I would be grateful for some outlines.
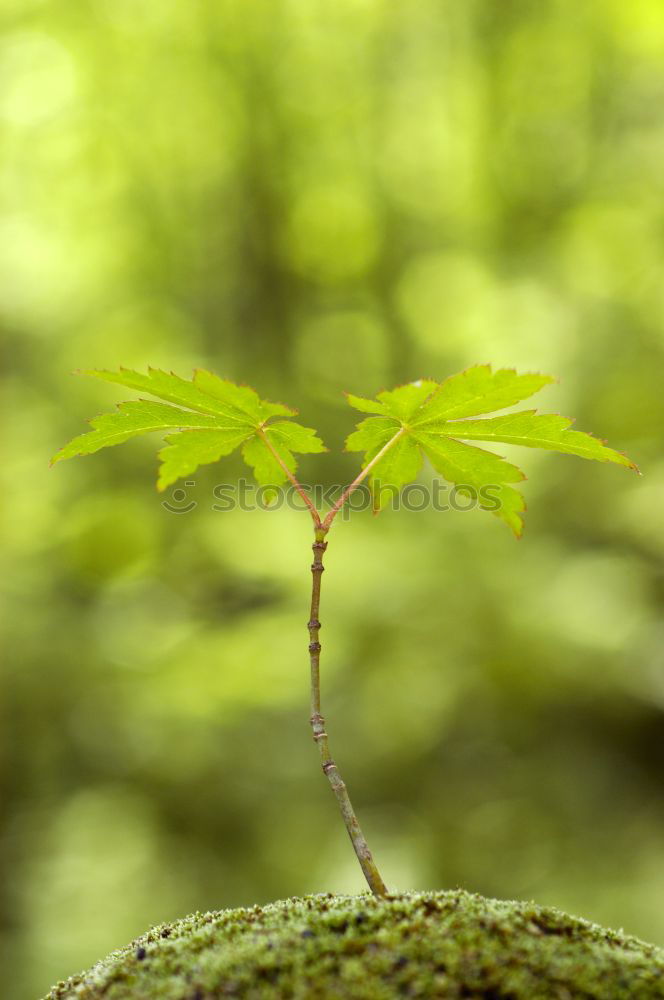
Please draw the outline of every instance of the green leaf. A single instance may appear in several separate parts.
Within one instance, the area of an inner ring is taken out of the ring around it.
[[[246,415],[242,412],[238,413],[223,405],[219,399],[204,392],[191,381],[187,381],[172,373],[168,373],[158,369],[149,368],[147,374],[123,368],[117,372],[93,369],[80,372],[112,383],[116,383],[135,390],[146,392],[162,400],[205,413],[228,416],[231,421],[246,421]]]
[[[382,403],[354,395],[350,393],[345,393],[346,399],[350,406],[362,412],[374,414],[385,414],[385,408]]]
[[[170,428],[213,428],[218,426],[217,420],[210,415],[190,412],[162,403],[141,400],[120,403],[116,412],[100,415],[89,422],[94,429],[75,438],[53,456],[53,464],[63,459],[94,453],[102,448],[119,444],[137,435]]]
[[[366,455],[364,465],[401,429],[401,423],[393,418],[369,417],[358,424],[357,429],[348,436],[345,443],[345,450],[350,451],[366,451]]]
[[[440,427],[442,432],[467,440],[475,439],[489,442],[493,441],[558,451],[597,461],[612,462],[636,470],[636,465],[623,454],[608,447],[600,440],[588,433],[570,430],[573,420],[556,414],[538,414],[532,410],[477,420],[459,420]]]
[[[287,480],[287,475],[283,467],[273,453],[264,446],[264,442],[259,437],[253,437],[244,444],[242,452],[244,460],[254,471],[255,478],[260,485],[267,485],[278,486]],[[279,445],[275,450],[286,467],[292,472],[296,471],[297,465],[295,457],[285,445]]]
[[[86,374],[148,393],[166,402],[142,400],[120,403],[116,411],[90,420],[92,430],[75,438],[54,456],[53,462],[98,451],[102,448],[121,443],[137,435],[155,431],[180,430],[166,437],[166,446],[158,453],[161,460],[158,487],[161,491],[181,477],[190,475],[201,465],[210,463],[244,445],[243,453],[250,467],[257,471],[258,482],[281,484],[288,476],[274,456],[275,450],[288,470],[294,471],[296,465],[293,452],[310,453],[326,451],[325,447],[313,430],[289,420],[273,418],[288,417],[298,412],[282,404],[261,399],[253,389],[233,383],[204,370],[196,370],[190,382],[174,374],[151,368],[145,374],[127,369],[113,371],[91,370]]]
[[[262,433],[249,439],[245,444],[242,451],[244,460],[253,470],[255,478],[261,486],[276,488],[265,490],[268,503],[275,496],[277,487],[288,480],[287,469],[294,474],[297,468],[297,462],[293,453],[317,453],[328,451],[313,429],[287,421],[278,421],[265,427]]]
[[[193,384],[207,395],[212,397],[221,404],[225,404],[229,412],[237,411],[243,414],[251,422],[261,422],[274,415],[290,416],[297,414],[297,410],[292,409],[280,403],[273,403],[261,399],[255,391],[250,387],[238,385],[228,380],[219,377],[203,369],[197,369],[194,373]]]
[[[420,432],[412,435],[413,440],[421,445],[433,465],[450,482],[470,485],[479,488],[485,483],[518,482],[524,480],[525,476],[521,469],[492,452],[440,435],[424,432]]]
[[[519,515],[526,507],[521,493],[504,484],[525,480],[525,475],[519,468],[494,453],[443,436],[422,431],[413,436],[420,445],[434,468],[461,492],[479,501],[481,509],[492,510],[492,501],[499,503],[493,512],[507,522],[517,536],[521,536],[523,524]],[[486,493],[493,486],[493,490]]]
[[[271,502],[276,495],[278,487],[288,480],[284,466],[293,474],[297,468],[297,462],[292,452],[284,445],[271,442],[274,452],[265,446],[265,442],[260,437],[254,436],[245,443],[242,450],[242,455],[245,463],[251,467],[256,481],[265,488],[264,493],[267,503]],[[282,465],[274,453],[275,451],[283,464]]]
[[[178,434],[165,436],[167,445],[157,453],[161,462],[157,487],[160,492],[181,478],[192,475],[199,466],[216,462],[220,457],[230,454],[247,439],[248,432],[229,429],[221,430],[185,430]]]
[[[418,422],[472,416],[509,407],[529,397],[555,380],[552,376],[536,374],[517,374],[514,369],[500,369],[494,372],[489,365],[477,365],[444,380],[431,395],[427,405],[418,416]]]
[[[431,380],[423,379],[397,387],[393,390],[380,392],[377,397],[382,404],[386,413],[401,421],[408,421],[415,414],[438,387],[437,383]]]
[[[349,451],[365,451],[363,467],[374,461],[380,452],[398,435],[398,439],[373,466],[370,480],[372,491],[374,511],[378,512],[386,506],[389,501],[397,496],[404,485],[416,477],[422,462],[421,456],[414,442],[404,434],[400,422],[392,417],[383,418],[371,417],[364,420],[358,425],[358,429],[347,438],[345,448]]]
[[[522,533],[525,503],[522,495],[511,485],[526,478],[521,470],[494,453],[465,443],[470,440],[516,444],[555,450],[589,459],[619,464],[637,470],[632,461],[591,435],[569,429],[572,421],[556,414],[538,414],[532,410],[478,419],[462,419],[509,407],[527,398],[555,380],[550,376],[533,374],[518,375],[513,369],[499,369],[494,372],[489,365],[477,365],[440,383],[424,379],[378,394],[376,402],[349,395],[349,403],[355,408],[376,414],[361,421],[345,442],[348,451],[364,451],[363,468],[368,470],[378,509],[385,506],[387,496],[416,477],[423,454],[444,478],[462,492],[476,499],[480,508],[491,512],[506,522],[518,537]]]
[[[382,509],[391,501],[395,500],[403,486],[415,479],[422,464],[422,457],[416,442],[411,436],[404,434],[394,444],[377,462],[373,469],[372,478],[373,508],[376,513]]]
[[[321,453],[328,451],[321,439],[317,437],[315,430],[301,425],[292,421],[275,421],[266,428],[266,433],[269,439],[276,445],[284,445],[299,453]]]

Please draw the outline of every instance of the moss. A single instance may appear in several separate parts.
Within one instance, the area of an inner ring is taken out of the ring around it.
[[[229,997],[376,1000],[398,997],[473,998],[480,1000],[591,1000],[664,999],[664,950],[556,911],[525,903],[492,901],[460,891],[410,894],[391,898],[316,896],[289,900],[262,907],[197,914],[171,924],[160,925],[84,973],[54,987],[46,1000],[206,1000]]]

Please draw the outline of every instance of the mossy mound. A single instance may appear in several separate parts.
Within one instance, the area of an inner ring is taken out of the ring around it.
[[[160,925],[82,974],[54,987],[46,1000],[210,1000],[227,997],[308,1000],[386,1000],[397,997],[440,998],[473,998],[484,1000],[664,1000],[664,951],[638,940],[534,904],[494,901],[460,891],[410,894],[379,900],[369,896],[341,897],[326,895],[298,898],[262,907],[197,914],[172,924]]]

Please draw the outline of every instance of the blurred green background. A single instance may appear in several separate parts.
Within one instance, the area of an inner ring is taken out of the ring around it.
[[[313,891],[361,892],[362,880],[308,730],[309,519],[292,511],[216,513],[211,488],[238,476],[235,458],[195,476],[192,513],[169,514],[154,489],[156,437],[49,470],[48,458],[92,416],[132,393],[69,375],[74,367],[159,366],[187,375],[199,364],[297,406],[333,450],[302,460],[302,480],[330,484],[353,477],[358,460],[340,450],[354,419],[341,390],[369,393],[421,376],[440,378],[477,361],[555,373],[562,381],[541,393],[541,407],[569,414],[639,462],[646,476],[550,454],[521,453],[529,512],[520,544],[499,521],[481,513],[359,513],[334,526],[323,584],[323,699],[335,753],[385,878],[396,889],[462,887],[501,897],[535,898],[664,944],[664,630],[662,624],[664,366],[664,10],[659,0],[576,1],[206,0],[4,0],[0,48],[0,322],[5,339],[2,581],[7,639],[0,701],[2,996],[27,1000],[155,923],[198,909],[232,907]]]

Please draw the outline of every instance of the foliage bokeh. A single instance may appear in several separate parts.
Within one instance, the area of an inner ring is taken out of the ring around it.
[[[0,702],[3,995],[26,1000],[157,922],[199,909],[231,907],[314,891],[361,891],[362,880],[315,757],[307,725],[308,518],[293,511],[215,513],[211,489],[239,472],[232,460],[196,476],[191,513],[169,513],[154,490],[155,441],[142,441],[48,471],[48,457],[91,416],[130,394],[68,375],[74,367],[159,366],[182,373],[202,365],[295,405],[334,450],[302,461],[303,479],[330,485],[353,477],[357,459],[340,451],[353,419],[341,390],[367,393],[423,375],[440,378],[478,360],[561,375],[540,405],[577,416],[580,428],[599,433],[642,465],[644,478],[554,455],[522,454],[529,511],[522,543],[484,513],[358,513],[334,527],[323,585],[323,695],[333,746],[387,882],[400,889],[461,886],[493,896],[537,899],[663,943],[664,859],[662,593],[664,469],[655,430],[664,426],[662,245],[664,14],[657,0],[578,5],[573,0],[397,4],[379,0],[178,3],[173,0],[6,0],[0,42],[0,322],[5,343],[4,561],[7,650]]]

